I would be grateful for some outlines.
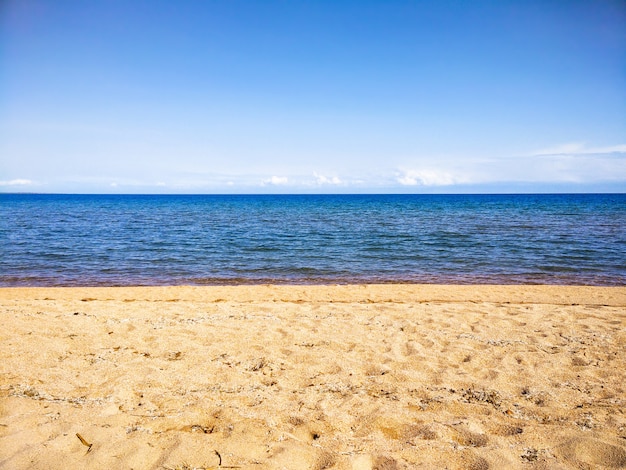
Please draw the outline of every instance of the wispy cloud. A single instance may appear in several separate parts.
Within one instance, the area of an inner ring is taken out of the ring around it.
[[[626,144],[622,144],[602,147],[588,147],[585,142],[572,142],[558,145],[551,147],[538,150],[529,154],[532,156],[568,155],[584,155],[601,154],[622,153],[626,153]]]
[[[4,181],[0,181],[0,186],[23,186],[32,185],[35,183],[31,180],[27,179],[12,179],[14,180]]]
[[[544,149],[531,154],[496,158],[476,158],[456,159],[452,161],[441,161],[437,167],[424,165],[404,168],[397,172],[395,178],[396,184],[417,189],[442,187],[503,184],[518,184],[523,183],[548,185],[553,184],[570,184],[583,185],[608,183],[613,184],[626,183],[626,145],[598,146],[594,147],[583,143],[573,142]]]

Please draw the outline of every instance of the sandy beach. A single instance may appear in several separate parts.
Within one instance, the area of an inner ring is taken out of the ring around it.
[[[134,287],[128,288],[0,288],[1,339],[0,388],[0,469],[329,469],[603,469],[626,468],[626,287],[384,285],[343,286]]]

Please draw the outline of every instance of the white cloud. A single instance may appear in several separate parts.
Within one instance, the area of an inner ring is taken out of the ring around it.
[[[19,186],[32,185],[33,183],[34,182],[28,179],[12,179],[14,180],[4,181],[0,181],[0,186]]]
[[[456,178],[451,174],[445,171],[428,169],[421,170],[404,170],[395,180],[402,185],[409,186],[443,186],[452,185],[461,182],[458,178]]]
[[[266,184],[273,185],[284,185],[288,184],[288,177],[275,176],[271,176],[273,177],[263,180],[262,185],[268,185]]]
[[[337,185],[342,184],[342,182],[337,176],[329,177],[319,174],[315,171],[313,175],[316,179],[316,183],[319,185],[328,184]]]

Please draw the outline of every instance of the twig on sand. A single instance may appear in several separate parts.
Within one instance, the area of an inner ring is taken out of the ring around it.
[[[217,467],[205,467],[207,466],[199,467],[191,466],[186,463],[175,467],[163,467],[167,470],[210,470],[231,469],[235,469],[242,468],[239,466],[222,466],[222,458],[220,454],[216,449],[214,452],[217,456],[219,460]]]
[[[90,443],[85,440],[79,433],[76,433],[77,438],[81,441],[80,442],[88,448],[86,453],[88,453],[91,451],[93,443]]]
[[[218,468],[221,469],[229,469],[242,468],[239,466],[222,466],[222,458],[220,454],[217,450],[214,450],[214,452],[217,456],[219,460],[218,464]]]

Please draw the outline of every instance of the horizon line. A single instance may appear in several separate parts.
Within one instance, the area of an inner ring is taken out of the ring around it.
[[[613,191],[573,192],[493,192],[439,193],[425,192],[421,193],[399,192],[394,192],[384,193],[380,192],[346,193],[111,193],[89,192],[0,192],[0,195],[54,195],[77,196],[396,196],[450,196],[473,195],[625,195],[626,191],[618,192]]]

